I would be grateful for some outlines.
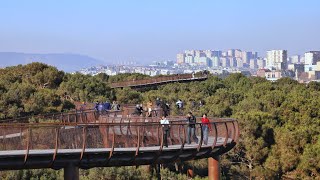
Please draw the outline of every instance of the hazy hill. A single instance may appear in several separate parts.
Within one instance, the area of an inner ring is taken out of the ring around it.
[[[69,72],[78,70],[82,68],[97,65],[105,64],[105,63],[101,61],[91,57],[85,55],[73,54],[66,53],[46,54],[34,54],[26,53],[6,52],[0,52],[0,67],[12,66],[14,65],[31,63],[32,62],[42,62],[56,67],[61,70],[63,70]]]

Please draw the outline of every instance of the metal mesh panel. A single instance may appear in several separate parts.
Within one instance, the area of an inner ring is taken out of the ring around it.
[[[64,126],[60,128],[59,133],[59,149],[81,149],[83,144],[83,127],[77,126]]]
[[[26,128],[14,127],[2,127],[0,133],[1,131],[0,138],[0,149],[1,151],[10,150],[21,150],[26,149],[26,145],[27,141],[26,139],[27,135],[27,130]]]
[[[103,131],[105,131],[105,127],[93,126],[91,127],[86,127],[86,143],[85,147],[88,148],[104,148],[109,147],[104,145],[104,138],[108,138],[105,136],[104,137]]]
[[[45,127],[33,128],[31,129],[30,134],[29,144],[30,146],[29,150],[34,149],[54,149],[55,147],[56,135],[57,131],[56,128],[52,127],[47,127],[43,126]]]

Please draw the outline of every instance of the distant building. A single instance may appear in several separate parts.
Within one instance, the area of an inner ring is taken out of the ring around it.
[[[257,60],[257,65],[259,69],[261,69],[265,67],[266,65],[265,61],[266,62],[264,59],[260,58],[258,59]]]
[[[310,52],[306,52],[305,55],[305,64],[310,65],[316,65],[317,62],[320,61],[320,51],[308,51]]]
[[[237,58],[242,58],[242,51],[240,49],[236,49],[235,52],[234,56]]]
[[[265,78],[266,76],[266,72],[271,72],[271,70],[267,69],[258,69],[256,73],[258,77],[262,77]]]
[[[191,64],[194,63],[194,57],[189,55],[188,55],[186,56],[185,57],[185,63]]]
[[[194,59],[194,63],[198,65],[208,66],[211,67],[212,65],[211,59],[210,59],[206,57],[197,57],[197,55]]]
[[[287,50],[269,50],[271,51],[267,51],[267,58],[266,65],[269,69],[270,68],[278,70],[286,70],[287,68]]]
[[[215,57],[221,57],[222,55],[222,51],[212,51],[212,56]]]
[[[305,64],[304,67],[304,72],[306,72],[315,71],[317,66],[315,65]]]
[[[212,66],[215,67],[219,67],[220,65],[220,58],[216,56],[215,55],[212,59],[211,57],[212,62]]]
[[[250,69],[257,69],[257,63],[256,59],[250,59]]]
[[[210,50],[204,50],[204,53],[206,57],[211,58],[213,55],[212,51]]]
[[[279,70],[262,69],[261,70],[260,68],[257,72],[257,76],[259,77],[263,77],[267,79],[267,80],[274,81],[275,81],[283,77],[284,77],[283,72]]]
[[[273,70],[269,72],[266,72],[265,75],[266,79],[271,81],[275,81],[283,77],[282,71],[278,70]]]
[[[203,51],[199,50],[196,50],[195,53],[195,57],[206,57],[206,55]]]
[[[185,50],[185,54],[191,56],[193,56],[194,58],[195,54],[195,50]]]
[[[243,62],[242,58],[236,58],[237,67],[239,68],[243,68]]]
[[[177,64],[181,64],[185,63],[185,54],[184,53],[180,53],[178,54],[177,55]]]
[[[320,61],[319,61],[315,64],[317,65],[311,65],[313,66],[313,70],[308,72],[308,79],[311,80],[319,80],[320,78]],[[307,66],[311,66],[309,65],[304,65]]]
[[[228,57],[224,57],[220,58],[220,59],[222,67],[230,67],[230,61]]]
[[[230,67],[237,67],[237,62],[235,57],[229,57],[230,65]]]
[[[299,63],[300,63],[300,55],[294,55],[296,56],[291,56],[290,59],[290,63],[294,64]]]
[[[225,57],[229,56],[228,55],[228,52],[222,52],[222,56]]]
[[[229,49],[227,52],[227,56],[231,57],[235,57],[235,49]]]
[[[250,59],[257,59],[258,57],[258,53],[256,52],[243,51],[242,54],[243,63],[248,64],[250,63]]]

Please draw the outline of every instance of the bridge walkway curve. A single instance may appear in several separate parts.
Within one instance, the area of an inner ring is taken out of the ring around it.
[[[219,156],[233,148],[237,143],[239,136],[238,122],[234,119],[210,118],[212,129],[208,136],[208,143],[204,145],[204,135],[201,123],[195,123],[197,141],[187,145],[187,136],[188,125],[182,117],[168,117],[171,123],[168,140],[168,147],[164,147],[163,131],[158,118],[138,117],[118,115],[115,112],[107,114],[96,114],[96,112],[89,111],[69,115],[63,114],[59,116],[49,116],[48,120],[53,118],[53,123],[0,123],[0,170],[30,169],[41,168],[66,169],[66,165],[86,169],[94,167],[125,166],[132,166],[158,164],[192,160]]]

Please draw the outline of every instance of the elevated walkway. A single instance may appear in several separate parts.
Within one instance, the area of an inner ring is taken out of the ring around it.
[[[167,76],[152,78],[148,79],[136,80],[121,82],[113,83],[111,84],[111,88],[115,88],[134,87],[140,87],[149,86],[158,85],[176,82],[183,82],[198,81],[202,81],[207,79],[207,75],[203,75],[197,76],[190,74],[179,74],[171,76]]]
[[[123,112],[112,112],[101,114],[94,111],[73,112],[75,113],[42,115],[42,118],[54,121],[51,123],[17,123],[11,120],[6,123],[0,123],[0,170],[11,170],[43,168],[64,169],[69,172],[77,172],[71,171],[69,167],[86,169],[95,167],[128,166],[148,165],[188,161],[189,160],[213,157],[217,157],[227,152],[235,146],[239,137],[238,121],[232,119],[210,118],[210,123],[212,127],[212,131],[208,135],[208,143],[204,144],[204,134],[201,123],[195,123],[197,142],[193,141],[191,144],[187,144],[188,132],[188,125],[183,117],[169,117],[170,123],[170,127],[168,139],[168,147],[164,146],[163,131],[158,117],[136,117],[128,115],[124,115]]]

